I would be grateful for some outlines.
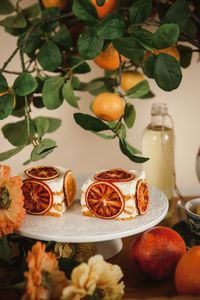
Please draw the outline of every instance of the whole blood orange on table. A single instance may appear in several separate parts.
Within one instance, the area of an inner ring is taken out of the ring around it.
[[[175,274],[175,281],[176,287],[178,294],[187,295],[200,295],[200,246],[194,246],[181,257],[176,267]]]
[[[185,243],[183,239],[177,232],[172,229],[167,227],[158,226],[148,230],[141,235],[137,238],[132,246],[132,250],[131,254],[134,261],[139,268],[150,277],[154,279],[160,280],[165,279],[173,275],[177,264],[182,255],[186,252],[186,248]]]
[[[27,169],[24,171],[27,176],[33,178],[33,179],[46,180],[50,180],[59,176],[59,174],[60,174],[58,169],[54,167],[50,166],[34,166],[36,167],[32,167],[28,169]]]
[[[101,19],[105,17],[105,16],[114,11],[117,6],[118,2],[118,0],[105,0],[103,4],[102,5],[98,5],[98,0],[91,0],[91,1],[95,7],[97,11],[97,14],[100,20]]]
[[[24,206],[27,212],[27,213],[37,215],[43,215],[49,211],[53,203],[53,197],[52,193],[50,189],[44,182],[34,179],[25,179],[23,183],[22,189],[24,197]]]
[[[111,182],[120,181],[120,182],[132,180],[135,176],[136,175],[131,172],[123,169],[117,168],[116,169],[112,169],[105,171],[100,172],[96,174],[95,173],[94,179],[96,180],[109,181]]]
[[[120,191],[116,186],[111,183],[101,181],[97,181],[92,184],[88,189],[86,193],[86,202],[89,209],[95,216],[106,219],[112,219],[116,217],[123,211],[124,207],[124,200],[122,195]]]

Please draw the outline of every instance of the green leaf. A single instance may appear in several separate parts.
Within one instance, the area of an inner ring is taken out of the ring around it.
[[[89,82],[87,86],[87,90],[93,95],[98,95],[99,93],[106,92],[113,92],[116,85],[116,79],[110,78],[101,77],[99,78],[93,79],[93,80]]]
[[[146,75],[150,78],[154,78],[154,72],[155,64],[157,56],[153,54],[149,54],[151,55],[145,60],[144,65],[144,71],[145,75]]]
[[[50,139],[43,139],[36,147],[35,145],[34,152],[36,154],[42,154],[44,152],[54,148],[57,147],[56,144],[56,142],[54,140]]]
[[[138,24],[138,23],[142,23],[150,16],[152,7],[152,0],[135,0],[130,9],[130,19],[131,23]]]
[[[149,84],[147,80],[144,80],[142,81],[133,87],[129,89],[126,93],[126,96],[130,98],[138,98],[142,97],[150,91],[150,89]]]
[[[34,54],[37,49],[39,49],[44,41],[42,39],[43,32],[39,29],[35,29],[34,32],[31,33],[26,42],[26,43],[23,48],[23,52],[30,56]],[[18,40],[18,45],[20,45],[24,43],[24,37],[27,35],[23,34],[25,35],[21,35]]]
[[[42,137],[47,131],[48,133],[49,123],[48,119],[47,119],[43,117],[37,117],[34,121],[35,127],[36,125],[36,130],[39,137]]]
[[[181,67],[186,68],[190,65],[192,56],[192,48],[188,47],[184,45],[178,45],[178,49],[180,53],[180,63]]]
[[[108,14],[103,20],[99,22],[95,28],[98,36],[103,39],[108,39],[110,40],[118,38],[122,36],[124,36],[123,35],[125,31],[125,23],[123,18],[120,14],[114,13],[112,14]]]
[[[36,108],[40,108],[39,109],[44,107],[44,105],[42,97],[38,96],[39,97],[34,97],[33,100],[33,104]]]
[[[131,161],[133,161],[137,163],[143,163],[149,159],[144,157],[134,155],[138,153],[138,150],[134,148],[124,139],[120,139],[119,142],[120,148],[123,154],[128,157]]]
[[[4,136],[12,145],[17,146],[21,146],[27,144],[28,140],[27,125],[25,120],[14,123],[11,123],[7,124],[2,127],[2,131]],[[32,131],[35,129],[31,128],[31,132]]]
[[[138,43],[143,47],[148,50],[152,50],[151,51],[154,49],[153,44],[153,33],[149,31],[142,28],[134,28],[133,32],[131,34]]]
[[[115,137],[115,135],[109,135],[102,133],[98,132],[94,132],[96,135],[104,139],[114,139]]]
[[[44,104],[47,109],[55,109],[59,107],[63,102],[62,92],[62,88],[64,84],[65,81],[63,77],[51,77],[53,78],[49,78],[46,80],[45,81],[42,93],[43,101]]]
[[[48,127],[45,132],[50,133],[55,131],[59,128],[61,124],[61,120],[59,119],[47,117],[38,117],[33,120],[33,122],[34,122],[38,123],[38,119],[40,124],[42,123],[46,124],[44,123],[48,122]],[[45,126],[46,125],[42,126],[45,127]]]
[[[160,88],[166,91],[170,91],[177,88],[179,86],[182,79],[182,74],[180,66],[176,59],[170,55],[165,54],[163,53],[164,54],[159,54],[156,59],[154,71],[154,77],[156,82]]]
[[[189,18],[190,11],[189,10],[189,4],[187,0],[176,0],[169,9],[162,20],[161,19],[162,23],[174,23],[180,26],[181,30],[182,29],[186,26],[188,18]]]
[[[181,32],[188,37],[193,38],[191,39],[195,39],[198,33],[198,29],[196,24],[191,18],[187,20],[187,24],[185,26],[183,31]]]
[[[98,19],[96,9],[93,4],[92,4],[90,0],[74,0],[73,3],[72,10],[75,16],[79,19],[87,23],[92,23],[92,24],[96,23]]]
[[[55,7],[48,7],[50,8],[45,8],[42,12],[42,20],[45,20],[49,18],[58,17],[61,15],[61,12],[59,8]],[[44,21],[44,25],[41,26],[41,29],[45,32],[49,33],[55,30],[59,25],[59,21],[52,21],[47,23],[45,22]]]
[[[117,135],[119,138],[120,139],[125,139],[126,137],[126,127],[122,122],[120,125],[119,131],[118,129]]]
[[[134,124],[136,117],[136,112],[135,108],[132,104],[128,103],[127,103],[125,107],[124,117],[123,115],[123,117],[126,124],[128,128],[132,128],[132,127]]]
[[[26,27],[27,26],[27,22],[23,14],[21,13],[18,14],[13,16],[6,17],[5,19],[4,19],[0,21],[0,25],[7,28],[22,29]]]
[[[12,3],[8,0],[1,0],[0,3],[0,15],[4,15],[11,14],[13,12],[14,12],[15,9]]]
[[[24,144],[23,146],[17,147],[7,151],[0,153],[0,161],[4,161],[10,158],[15,155],[22,150],[25,146]]]
[[[116,39],[112,42],[115,49],[121,54],[139,64],[142,64],[143,58],[146,51],[135,38],[131,37],[122,37],[117,39]]]
[[[4,93],[4,92],[8,91],[8,84],[6,79],[2,74],[1,72],[0,75],[0,93]]]
[[[57,45],[61,47],[62,50],[66,50],[66,51],[70,49],[72,45],[72,39],[71,34],[70,32],[66,26],[67,25],[62,25],[62,26],[58,32],[53,36],[53,40]]]
[[[110,128],[109,126],[99,119],[94,117],[87,114],[77,113],[75,113],[74,116],[75,122],[81,127],[86,130],[97,132],[107,130],[111,129]]]
[[[25,17],[30,18],[34,18],[38,16],[41,12],[41,8],[39,3],[36,3],[32,5],[22,10],[22,11],[25,16]]]
[[[75,56],[68,56],[68,58],[67,59],[70,67],[74,67],[75,65],[79,64],[77,67],[76,66],[73,70],[74,73],[81,74],[87,73],[91,71],[91,69],[89,65],[84,61],[83,62],[82,58]],[[82,61],[82,63],[80,62]],[[80,63],[81,63],[80,65],[79,63]]]
[[[68,103],[69,104],[74,107],[77,108],[79,108],[76,96],[74,94],[73,88],[71,82],[69,81],[66,83],[65,83],[62,89],[62,93],[64,98]]]
[[[30,94],[34,92],[36,89],[38,85],[36,79],[29,73],[23,73],[17,77],[14,82],[13,89],[15,94],[19,96],[25,96]]]
[[[14,96],[9,94],[4,94],[6,95],[0,96],[0,120],[2,120],[8,117],[12,112],[14,108]]]
[[[71,83],[72,87],[74,90],[78,90],[81,89],[82,90],[81,84],[82,85],[78,77],[76,76],[72,76],[71,79]]]
[[[62,56],[60,50],[56,44],[52,41],[50,41],[46,43],[40,48],[40,50],[38,54],[38,60],[40,64],[45,70],[49,71],[53,71],[62,64]]]
[[[164,24],[159,27],[155,33],[154,32],[153,39],[154,47],[157,49],[161,49],[169,47],[175,44],[177,41],[179,37],[179,26],[176,24],[172,24]]]
[[[104,41],[96,35],[95,29],[93,27],[89,27],[79,36],[78,43],[78,50],[81,56],[85,59],[93,59],[100,54],[103,48]]]

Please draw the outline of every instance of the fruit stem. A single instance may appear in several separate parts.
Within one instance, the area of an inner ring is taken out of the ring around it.
[[[19,45],[12,53],[5,63],[4,64],[0,70],[1,73],[3,73],[7,66],[11,61],[15,55],[16,55],[20,48]]]

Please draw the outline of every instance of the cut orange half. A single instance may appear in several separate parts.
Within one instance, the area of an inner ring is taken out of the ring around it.
[[[75,180],[71,170],[67,170],[64,176],[63,187],[66,203],[66,205],[67,207],[71,206],[75,198],[77,190],[77,188]]]
[[[85,196],[86,204],[89,210],[97,217],[105,219],[113,219],[116,217],[123,211],[125,203],[121,191],[113,184],[109,182],[99,181],[97,181],[90,185],[87,190]]]
[[[149,192],[148,187],[145,181],[143,180],[139,180],[137,184],[136,191],[136,204],[138,209],[140,213],[141,214],[145,214],[148,207],[149,201]]]
[[[36,167],[32,167],[28,169],[27,169],[24,171],[27,176],[33,178],[33,179],[44,180],[49,180],[58,177],[59,175],[60,174],[58,169],[54,167],[50,166],[34,166]]]
[[[53,197],[52,193],[50,189],[44,182],[33,179],[27,179],[23,181],[22,192],[23,190],[24,200],[24,206],[27,212],[27,213],[37,215],[43,215],[47,212],[48,212],[51,207],[53,203]]]
[[[132,173],[126,170],[118,168],[114,169],[112,169],[98,173],[94,176],[94,179],[97,180],[112,182],[124,182],[129,181],[135,178],[135,175]]]

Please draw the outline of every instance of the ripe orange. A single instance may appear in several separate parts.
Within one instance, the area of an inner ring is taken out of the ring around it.
[[[103,120],[111,122],[114,121],[118,120],[123,116],[125,107],[125,103],[124,99],[119,96],[118,95],[113,93],[105,92],[106,93],[102,93],[95,97],[95,98],[92,105],[92,110],[96,116]]]
[[[100,20],[101,19],[105,17],[105,16],[112,12],[113,12],[116,7],[118,3],[118,0],[105,0],[104,4],[102,6],[98,6],[97,1],[95,0],[91,0],[91,1],[95,7],[97,11],[97,14]]]
[[[185,243],[183,239],[177,232],[172,229],[168,227],[157,226],[148,230],[138,237],[136,239],[132,247],[132,257],[135,263],[139,266],[142,271],[154,279],[160,280],[165,279],[169,277],[173,274],[179,259],[186,252],[186,248]]]
[[[120,62],[119,54],[117,50],[111,45],[113,44],[109,44],[107,48],[98,56],[94,59],[94,62],[100,67],[106,70],[107,70],[111,71],[116,69],[119,68]],[[125,61],[125,57],[121,55],[121,59],[123,63]]]
[[[156,56],[157,55],[160,53],[164,53],[172,56],[176,58],[178,62],[179,60],[180,62],[180,55],[179,51],[176,46],[172,46],[167,48],[161,49],[160,50],[154,49],[153,52]],[[151,53],[151,51],[147,51],[144,56],[144,61],[148,58]]]
[[[200,246],[194,246],[180,258],[175,271],[175,280],[176,288],[178,293],[184,295],[200,295]]]
[[[133,87],[139,83],[144,80],[144,76],[141,72],[134,70],[136,71],[126,71],[122,73],[121,80],[121,86],[124,91],[126,91]]]
[[[56,7],[60,9],[64,9],[66,6],[68,2],[68,0],[42,0],[42,2],[45,8],[47,8]]]

